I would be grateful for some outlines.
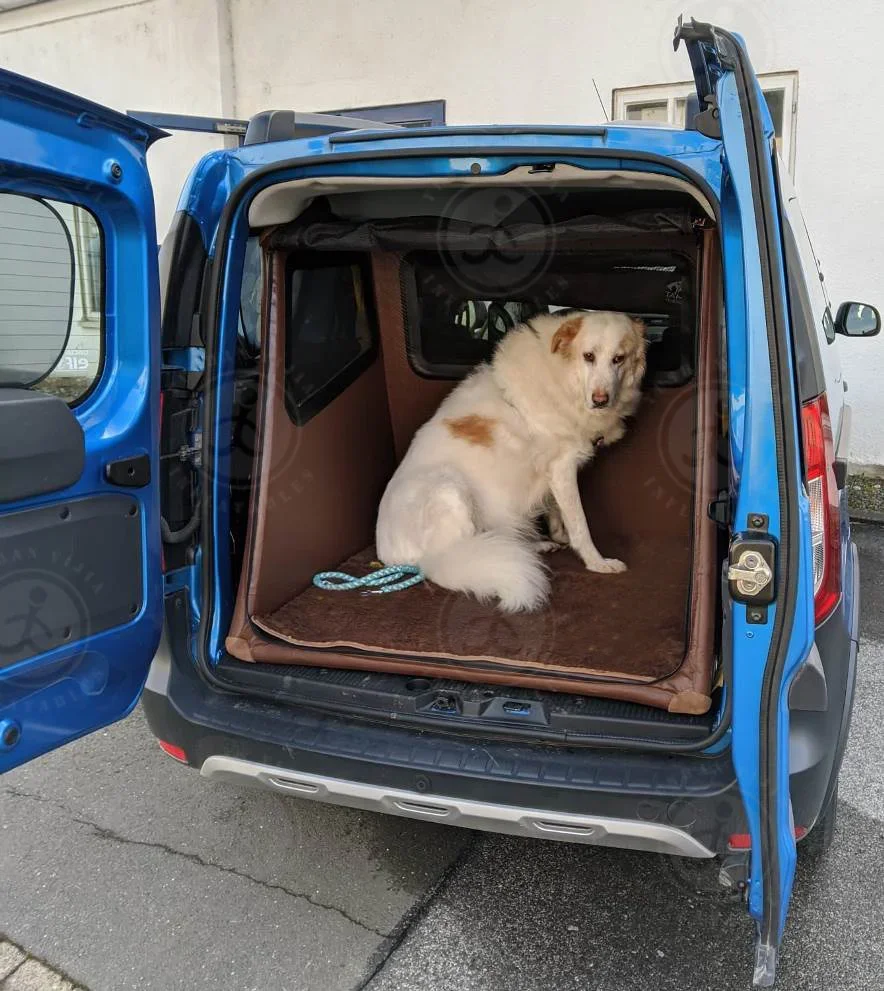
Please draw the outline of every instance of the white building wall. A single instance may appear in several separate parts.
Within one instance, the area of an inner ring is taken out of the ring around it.
[[[117,107],[244,117],[267,107],[305,110],[445,98],[449,123],[518,122],[591,123],[603,118],[593,79],[607,108],[614,88],[689,79],[686,54],[672,52],[671,36],[681,10],[742,32],[758,72],[798,70],[796,185],[833,301],[854,298],[884,305],[884,193],[881,182],[884,129],[876,96],[880,72],[873,42],[884,33],[884,5],[878,0],[854,0],[843,10],[805,0],[730,0],[543,0],[185,0],[54,0],[0,16],[0,62]],[[884,465],[884,340],[843,342],[841,353],[854,416],[853,460],[858,464]],[[158,145],[151,160],[161,230],[167,225],[184,173],[212,139],[180,135]]]
[[[52,0],[0,14],[0,66],[36,78],[121,111],[133,109],[217,116],[221,113],[222,78],[217,0]],[[214,148],[222,147],[221,140],[208,135],[178,134],[155,144],[148,155],[155,194],[159,237],[165,233],[186,176],[195,160]]]

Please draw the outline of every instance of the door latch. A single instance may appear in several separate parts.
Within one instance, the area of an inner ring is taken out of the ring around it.
[[[757,551],[751,550],[744,550],[740,555],[737,563],[729,566],[727,575],[729,580],[736,582],[737,589],[740,594],[746,596],[755,596],[772,582],[773,574],[771,568]]]
[[[775,567],[776,545],[773,539],[768,536],[759,534],[752,534],[738,537],[731,543],[728,563],[727,576],[730,594],[735,601],[744,603],[748,606],[762,607],[771,603],[775,596]]]

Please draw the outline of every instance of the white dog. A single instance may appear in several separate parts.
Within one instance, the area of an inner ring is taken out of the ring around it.
[[[434,416],[418,431],[380,502],[376,539],[378,557],[386,564],[416,564],[436,585],[486,598],[496,597],[505,612],[538,608],[547,598],[550,583],[538,553],[569,543],[591,572],[619,572],[627,568],[620,560],[602,557],[593,542],[579,497],[577,469],[593,456],[596,445],[614,443],[625,434],[624,419],[636,411],[645,367],[644,324],[618,312],[573,312],[540,316],[510,331],[498,346],[491,363],[480,366],[447,396]],[[541,513],[549,513],[551,541],[540,540],[534,525]]]

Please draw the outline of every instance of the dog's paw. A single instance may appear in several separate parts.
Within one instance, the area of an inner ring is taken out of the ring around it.
[[[611,558],[601,558],[597,561],[586,564],[587,570],[597,573],[620,573],[627,570],[627,565],[623,562],[617,559]]]
[[[533,546],[536,551],[540,553],[551,553],[560,550],[567,545],[553,540],[542,540],[536,542]]]

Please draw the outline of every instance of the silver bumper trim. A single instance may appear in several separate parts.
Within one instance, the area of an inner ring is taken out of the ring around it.
[[[598,816],[560,813],[400,790],[369,784],[298,772],[246,760],[219,755],[206,758],[199,773],[206,778],[252,784],[297,797],[473,829],[698,858],[713,858],[715,853],[685,831],[669,824]]]

